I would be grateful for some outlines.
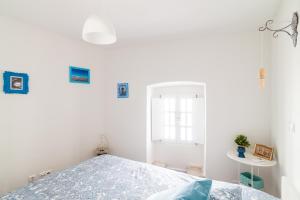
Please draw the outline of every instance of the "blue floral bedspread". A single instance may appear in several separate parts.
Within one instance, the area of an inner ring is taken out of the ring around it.
[[[55,172],[42,179],[36,181],[16,191],[3,196],[0,200],[144,200],[153,194],[164,190],[182,185],[197,179],[187,174],[181,173],[144,163],[134,161],[110,155],[104,155],[93,158],[71,168],[59,172]],[[244,186],[221,182],[217,181],[213,181],[210,197],[211,200],[276,200],[278,199],[263,192]]]

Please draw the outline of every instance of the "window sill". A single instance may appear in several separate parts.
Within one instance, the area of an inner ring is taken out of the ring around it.
[[[156,143],[169,144],[170,144],[187,145],[185,144],[190,145],[196,145],[194,146],[203,145],[195,141],[186,141],[170,140],[152,140],[152,143]]]

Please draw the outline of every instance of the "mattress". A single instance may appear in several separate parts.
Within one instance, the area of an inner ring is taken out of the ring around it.
[[[161,191],[186,184],[200,178],[197,178],[186,174],[140,162],[130,160],[110,155],[102,155],[83,162],[78,165],[65,170],[53,173],[28,185],[2,197],[1,200],[75,200],[144,200],[153,194]],[[276,200],[278,199],[263,192],[245,186],[216,181],[213,181],[210,197],[211,200]]]

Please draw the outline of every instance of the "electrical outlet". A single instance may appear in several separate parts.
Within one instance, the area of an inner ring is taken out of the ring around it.
[[[28,178],[28,183],[31,183],[35,180],[36,176],[37,175],[30,175]]]

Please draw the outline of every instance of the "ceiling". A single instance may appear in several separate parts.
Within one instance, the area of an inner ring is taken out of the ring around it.
[[[172,35],[179,35],[218,31],[242,31],[255,30],[268,18],[273,16],[278,6],[280,0],[0,0],[0,15],[8,16],[27,23],[33,24],[58,33],[77,39],[81,39],[81,32],[84,21],[91,14],[95,14],[103,16],[111,21],[115,26],[117,33],[118,41],[128,41],[138,39],[143,39],[143,40],[160,37],[166,37]]]

